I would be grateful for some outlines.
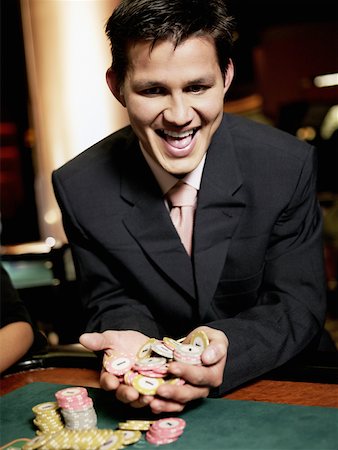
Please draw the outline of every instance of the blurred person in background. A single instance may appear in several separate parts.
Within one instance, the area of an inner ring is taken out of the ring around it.
[[[19,296],[11,281],[9,275],[1,264],[1,300],[0,323],[0,374],[13,366],[23,358],[31,356],[32,352],[36,349],[41,349],[45,344],[43,335],[37,329],[25,305]]]

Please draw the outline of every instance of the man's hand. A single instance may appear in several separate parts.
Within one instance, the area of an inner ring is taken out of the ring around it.
[[[222,382],[224,369],[226,361],[228,345],[228,339],[222,331],[203,326],[194,330],[202,330],[207,334],[210,344],[201,356],[203,366],[190,365],[185,363],[175,362],[170,363],[169,368],[169,372],[187,381],[183,386],[178,386],[167,384],[163,384],[158,388],[156,397],[148,403],[154,413],[169,412],[178,412],[182,411],[187,403],[198,398],[203,398],[208,396],[211,388],[218,387]],[[185,342],[189,342],[192,332],[186,338]]]
[[[158,389],[156,396],[140,395],[133,387],[120,383],[117,377],[102,369],[100,381],[102,388],[106,390],[115,390],[117,399],[124,403],[129,403],[132,407],[139,408],[149,405],[154,413],[171,412],[179,412],[183,410],[186,404],[195,399],[207,397],[211,388],[218,387],[222,382],[228,347],[228,340],[223,332],[207,327],[200,327],[194,330],[202,330],[207,334],[210,344],[201,356],[203,366],[199,366],[176,362],[169,363],[169,372],[185,380],[186,384],[178,386],[163,383]],[[102,333],[85,333],[80,338],[81,344],[92,351],[103,351],[108,355],[114,353],[131,353],[136,354],[141,347],[149,338],[141,333],[134,331],[106,331]],[[190,333],[185,340],[188,344],[192,333]]]
[[[127,330],[117,331],[109,330],[102,333],[86,333],[80,336],[80,343],[91,351],[104,351],[108,356],[115,352],[118,354],[127,353],[136,355],[138,351],[141,347],[149,338],[141,333],[131,330]],[[100,379],[101,387],[105,390],[115,390],[117,398],[124,403],[129,403],[135,407],[142,407],[146,405],[149,400],[145,400],[143,396],[138,393],[132,386],[121,384],[116,376],[108,372],[103,367],[102,369]]]

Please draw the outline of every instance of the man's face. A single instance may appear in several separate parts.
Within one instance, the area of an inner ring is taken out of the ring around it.
[[[195,169],[208,149],[210,142],[222,119],[224,96],[232,80],[233,68],[230,64],[224,80],[219,66],[213,41],[205,37],[194,37],[188,39],[175,48],[171,41],[159,41],[152,50],[147,41],[141,41],[129,47],[129,67],[121,91],[116,95],[116,87],[112,86],[114,80],[107,76],[109,86],[118,98],[127,108],[131,125],[146,151],[156,161],[169,173],[180,175],[190,172]]]

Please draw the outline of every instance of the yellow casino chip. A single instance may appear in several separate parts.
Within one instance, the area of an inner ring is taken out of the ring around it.
[[[98,450],[118,450],[122,448],[123,448],[124,443],[122,434],[117,433],[117,431],[114,431],[114,434],[113,434],[102,444],[98,448]]]
[[[149,426],[153,423],[152,421],[142,420],[128,420],[125,422],[120,422],[118,425],[119,429],[125,431],[123,430],[136,431],[146,431],[151,427]]]
[[[140,393],[144,395],[155,395],[158,387],[165,382],[163,378],[155,378],[144,376],[140,374],[139,374],[132,380],[132,384],[135,389]]]
[[[32,410],[34,413],[35,414],[47,414],[51,412],[55,412],[59,407],[57,402],[46,402],[35,405],[32,409]]]
[[[190,344],[194,346],[198,347],[202,349],[202,353],[209,345],[209,341],[208,337],[204,331],[200,330],[193,332],[190,339]]]
[[[151,338],[146,341],[146,342],[138,351],[136,357],[137,355],[137,359],[141,359],[146,358],[150,356],[152,352],[152,346],[156,341],[156,339],[155,338]]]
[[[123,445],[131,445],[137,442],[141,439],[142,435],[141,430],[125,430],[119,429],[121,430],[116,430],[115,433],[122,436],[122,441]],[[148,428],[146,429],[149,429],[149,425]]]

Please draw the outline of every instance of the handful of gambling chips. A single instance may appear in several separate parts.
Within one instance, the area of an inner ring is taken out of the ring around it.
[[[97,418],[92,399],[88,395],[86,388],[82,387],[71,387],[60,390],[55,393],[56,402],[47,402],[36,405],[32,409],[35,415],[33,422],[37,426],[36,437],[24,445],[23,450],[117,450],[138,442],[142,436],[142,431],[146,432],[145,439],[150,443],[156,445],[162,445],[171,443],[177,440],[184,430],[186,423],[183,419],[176,417],[171,417],[154,421],[142,420],[129,420],[118,423],[118,429],[97,429]],[[168,375],[167,363],[174,360],[189,364],[201,365],[201,355],[209,343],[207,336],[203,331],[196,331],[191,337],[189,344],[182,344],[183,339],[178,341],[171,338],[164,337],[162,342],[152,337],[141,347],[136,355],[116,354],[106,355],[103,364],[107,371],[119,377],[120,381],[133,386],[140,393],[146,395],[155,395],[158,386],[164,383],[184,384],[184,380]]]
[[[144,395],[155,395],[158,387],[164,383],[169,383],[179,385],[184,384],[185,380],[172,376],[168,371],[168,362],[173,361],[177,361],[193,365],[202,365],[201,356],[203,352],[209,344],[208,336],[200,330],[193,333],[189,343],[182,343],[182,339],[178,341],[171,338],[165,337],[161,341],[155,338],[151,338],[141,347],[136,355],[129,354],[113,353],[109,355],[106,354],[103,360],[103,365],[106,371],[113,374],[119,378],[120,382],[133,386],[140,393]]]

